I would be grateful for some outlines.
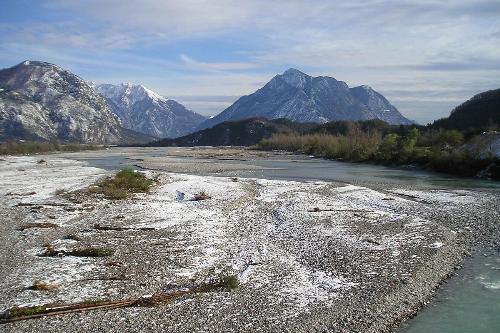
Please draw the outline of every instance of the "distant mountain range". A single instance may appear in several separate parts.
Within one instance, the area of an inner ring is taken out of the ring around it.
[[[218,124],[211,128],[204,129],[188,135],[174,139],[166,139],[146,144],[152,146],[248,146],[257,144],[263,139],[268,138],[278,133],[348,135],[353,121],[346,120],[334,121],[320,124],[313,122],[301,123],[282,118],[272,120],[257,117],[242,120],[228,121]],[[436,121],[432,124],[427,126],[417,126],[422,130],[443,128],[477,132],[487,131],[488,129],[500,127],[500,88],[479,94],[455,108],[448,117]],[[398,131],[399,126],[377,119],[355,121],[360,130],[366,132],[375,131],[383,134]],[[498,143],[489,145],[497,147]]]
[[[174,100],[168,99],[152,91],[141,85],[123,84],[116,85],[108,84],[95,85],[95,89],[105,98],[112,112],[120,118],[122,126],[128,129],[147,134],[156,137],[163,138],[168,137],[173,138],[185,135],[193,132],[206,118],[186,108]]]
[[[462,130],[475,129],[485,129],[492,126],[500,127],[500,89],[490,90],[476,95],[467,101],[455,108],[451,113],[449,117],[437,120],[430,126],[434,128],[441,128]]]
[[[155,139],[150,136],[128,130],[122,127],[119,118],[111,112],[105,100],[81,78],[70,72],[50,63],[35,61],[25,61],[17,65],[7,69],[0,70],[0,140],[13,139],[23,139],[47,141],[52,140],[71,142],[106,144],[122,143],[121,144],[146,142]]]
[[[405,117],[379,93],[367,86],[349,88],[346,83],[327,76],[313,77],[292,68],[279,75],[277,75],[264,86],[251,95],[241,97],[236,102],[214,117],[208,119],[200,125],[198,129],[208,128],[228,120],[238,120],[255,117],[263,117],[269,119],[285,118],[297,122],[308,122],[323,123],[340,120],[360,120],[379,119],[391,124],[403,124],[408,125],[414,123]]]
[[[263,87],[250,95],[241,97],[232,105],[216,116],[208,119],[140,85],[128,84],[113,85],[109,84],[91,85],[76,75],[53,64],[37,61],[25,61],[17,65],[0,71],[0,140],[18,139],[109,144],[140,144],[153,141],[157,138],[170,138],[152,143],[156,145],[251,145],[275,133],[301,130],[314,127],[319,123],[326,125],[317,127],[317,133],[337,131],[343,127],[341,120],[379,120],[391,125],[409,125],[414,123],[400,114],[383,96],[367,86],[349,88],[346,83],[324,76],[312,77],[294,69],[290,69],[272,79]],[[500,127],[500,89],[480,93],[453,110],[450,117],[436,121],[431,126],[435,128],[453,128],[461,130],[486,127],[492,124]],[[366,123],[370,126],[386,126],[381,123]]]

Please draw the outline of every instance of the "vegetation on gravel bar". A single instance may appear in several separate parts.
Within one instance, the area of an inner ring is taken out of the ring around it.
[[[211,197],[208,193],[204,191],[200,191],[200,192],[195,194],[191,201],[199,201],[211,199]]]
[[[35,305],[37,306],[32,306],[14,307],[10,309],[1,315],[0,314],[0,319],[16,318],[17,317],[31,316],[44,313],[48,310],[46,305]]]
[[[500,179],[500,159],[482,153],[485,144],[477,133],[462,132],[457,130],[431,129],[420,126],[392,127],[379,121],[373,121],[355,122],[343,121],[334,123],[329,123],[312,133],[294,134],[275,134],[271,138],[262,140],[256,147],[262,150],[279,150],[302,153],[329,159],[341,159],[347,161],[363,162],[367,161],[387,165],[399,165],[419,167],[430,170],[464,176],[475,176],[484,169],[491,179]]]
[[[52,152],[59,151],[70,152],[74,152],[86,150],[96,150],[105,149],[105,146],[96,145],[80,144],[60,144],[56,142],[42,142],[20,141],[9,141],[0,143],[0,155],[21,155]]]
[[[156,180],[147,178],[143,173],[128,169],[123,169],[117,173],[114,177],[108,177],[88,189],[92,193],[96,193],[103,194],[106,198],[115,200],[126,199],[131,193],[147,193],[154,184]]]
[[[28,289],[32,290],[43,291],[53,291],[59,288],[61,286],[57,283],[47,282],[39,280],[36,280]]]

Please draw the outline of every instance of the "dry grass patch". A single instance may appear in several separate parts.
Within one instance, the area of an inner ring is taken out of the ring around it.
[[[211,196],[207,193],[205,191],[201,191],[197,193],[196,193],[192,199],[190,200],[193,201],[199,201],[211,199]]]
[[[35,280],[32,286],[31,286],[27,288],[31,290],[44,291],[53,291],[60,288],[60,284],[56,283],[47,282],[39,280]]]
[[[137,193],[147,193],[156,181],[148,178],[143,174],[130,169],[125,169],[120,171],[113,177],[108,177],[87,190],[91,193],[103,194],[106,198],[115,200],[126,199],[130,194]]]
[[[114,250],[107,248],[84,248],[82,249],[76,249],[72,251],[69,252],[68,255],[80,257],[106,257],[111,256],[114,254]]]
[[[47,306],[45,305],[38,305],[36,306],[15,307],[11,308],[0,316],[1,319],[17,318],[18,317],[32,316],[42,314],[46,312],[47,310]]]
[[[238,288],[239,284],[239,281],[237,276],[235,275],[222,276],[218,284],[215,285],[218,287],[227,290],[232,290]]]

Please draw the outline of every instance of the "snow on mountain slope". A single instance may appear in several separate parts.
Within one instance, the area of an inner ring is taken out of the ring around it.
[[[37,61],[26,61],[7,69],[0,70],[0,88],[4,90],[0,94],[0,138],[25,138],[41,140],[55,140],[86,143],[121,143],[134,141],[135,135],[121,127],[120,120],[111,112],[103,98],[81,78],[74,74],[53,64]],[[143,135],[139,135],[140,139],[144,141]]]
[[[124,127],[136,131],[158,137],[178,137],[191,133],[199,124],[205,120],[205,117],[187,109],[182,105],[173,100],[168,99],[149,89],[141,85],[135,85],[128,83],[123,83],[118,85],[106,84],[95,85],[95,88],[107,101],[110,108],[120,119]]]
[[[349,88],[346,83],[327,76],[312,77],[296,69],[290,68],[281,75],[277,75],[264,86],[251,95],[243,96],[233,104],[215,117],[208,119],[200,125],[199,129],[208,128],[228,120],[237,120],[255,117],[264,117],[269,119],[284,118],[300,122],[314,122],[321,123],[339,120],[357,120],[380,119],[392,124],[408,124],[413,123],[400,114],[398,110],[387,101],[383,96],[367,86]]]

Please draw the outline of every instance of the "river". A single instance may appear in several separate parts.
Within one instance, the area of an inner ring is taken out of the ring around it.
[[[500,332],[500,253],[484,256],[480,250],[478,252],[466,261],[463,268],[442,287],[431,304],[402,328],[401,333],[431,333],[435,332],[472,333]],[[224,171],[217,174],[221,176],[245,177],[302,181],[309,180],[337,181],[351,183],[389,183],[411,185],[433,188],[479,188],[500,189],[500,184],[496,182],[467,178],[462,178],[416,170],[408,170],[367,164],[339,162],[308,158],[303,156],[287,156],[286,158],[265,160],[224,160],[218,159],[217,163],[244,164],[261,167],[263,169],[249,170]],[[133,166],[137,159],[163,156],[168,153],[168,149],[148,148],[140,151],[136,150],[128,152],[126,148],[117,148],[106,154],[92,152],[88,153],[67,154],[67,157],[85,161],[93,166],[111,170]]]

